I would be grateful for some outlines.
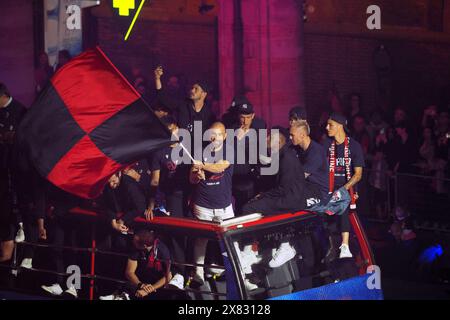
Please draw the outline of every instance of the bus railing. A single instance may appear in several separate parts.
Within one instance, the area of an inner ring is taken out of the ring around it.
[[[127,254],[111,251],[98,249],[97,247],[95,235],[95,225],[92,223],[91,234],[91,247],[85,247],[59,246],[48,244],[37,243],[25,241],[17,243],[14,248],[12,260],[10,265],[4,265],[0,264],[0,268],[5,268],[9,270],[11,274],[17,277],[23,271],[27,271],[64,277],[71,275],[68,273],[63,273],[52,270],[37,268],[29,268],[21,267],[18,263],[18,249],[22,246],[31,246],[34,248],[43,248],[51,250],[68,250],[76,252],[80,252],[90,254],[89,268],[90,272],[88,273],[80,274],[80,279],[85,279],[89,280],[89,300],[94,300],[95,296],[95,289],[96,281],[102,280],[124,285],[128,281],[96,274],[96,259],[98,254],[103,255],[108,255],[125,258],[129,256]],[[176,265],[188,267],[195,267],[212,268],[221,270],[225,270],[224,266],[213,264],[202,264],[182,262],[171,260],[169,260],[170,265]],[[222,293],[195,289],[194,288],[184,287],[183,291],[195,294],[204,294],[217,297],[226,297],[226,293]],[[85,211],[90,213],[87,215],[93,218],[98,218],[97,214],[91,211]],[[173,291],[179,291],[182,289],[173,288],[165,286],[164,290]],[[142,219],[138,221],[140,224],[144,223],[151,224],[151,222],[142,221]],[[79,215],[80,213],[75,211],[74,215]]]

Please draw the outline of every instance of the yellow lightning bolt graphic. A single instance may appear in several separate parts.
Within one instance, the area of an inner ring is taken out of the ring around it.
[[[135,9],[135,0],[113,0],[113,8],[119,9],[119,15],[122,16],[129,16],[129,12],[131,9]]]
[[[126,42],[133,28],[138,16],[139,16],[141,10],[145,2],[145,0],[142,0],[133,19],[131,24],[125,36],[125,39],[124,39]]]

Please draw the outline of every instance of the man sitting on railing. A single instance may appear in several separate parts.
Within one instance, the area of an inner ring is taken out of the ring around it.
[[[169,250],[166,245],[155,236],[154,232],[146,229],[143,229],[136,232],[133,238],[133,251],[129,256],[125,272],[125,276],[130,283],[130,288],[134,293],[132,296],[139,299],[154,299],[163,298],[164,294],[159,289],[163,288],[172,278],[170,267],[170,262],[171,258]]]
[[[163,288],[172,278],[170,267],[171,256],[169,250],[166,245],[157,238],[153,231],[146,229],[141,229],[136,231],[133,237],[133,247],[129,255],[124,277],[130,282],[125,287],[125,292],[119,295],[115,294],[100,297],[100,300],[129,300],[130,298],[137,299],[164,299],[168,296],[159,289]]]
[[[355,139],[348,137],[347,119],[342,115],[338,113],[333,113],[328,120],[326,129],[329,138],[324,144],[328,152],[329,176],[329,191],[332,192],[342,187],[349,191],[351,198],[351,202],[350,209],[356,209],[356,200],[358,196],[354,189],[357,183],[361,180],[365,164],[363,151],[361,145]],[[349,258],[353,257],[349,245],[349,239],[351,226],[349,216],[349,212],[347,209],[339,218],[340,229],[342,238],[342,243],[340,247],[340,258]],[[331,245],[330,254],[334,251]]]
[[[326,151],[323,146],[310,138],[310,126],[306,120],[299,120],[291,124],[290,131],[290,138],[293,146],[298,148],[299,159],[304,168],[306,181],[307,180],[310,184],[307,189],[314,189],[312,190],[308,190],[307,201],[309,207],[308,199],[311,195],[316,197],[320,195],[320,200],[325,200],[328,195],[329,182],[328,167]]]
[[[302,211],[306,208],[305,189],[305,175],[303,167],[298,159],[294,150],[290,148],[287,144],[289,140],[289,133],[280,131],[279,133],[273,131],[270,136],[270,146],[273,159],[275,153],[279,155],[279,168],[276,180],[276,185],[268,191],[257,195],[254,199],[249,201],[243,208],[243,214],[260,213],[267,215],[272,215],[281,213]]]
[[[306,209],[306,186],[305,173],[302,164],[298,159],[294,150],[288,146],[289,136],[289,132],[280,130],[280,132],[271,131],[270,140],[271,155],[273,160],[275,154],[279,154],[279,168],[276,180],[276,184],[272,189],[257,196],[243,207],[243,214],[260,213],[267,215],[271,215],[289,212],[296,212]],[[278,267],[291,259],[296,255],[296,251],[292,245],[287,242],[283,242],[273,254],[272,259],[268,264],[272,267]],[[257,261],[254,257],[252,261]],[[251,286],[246,287],[251,289]]]

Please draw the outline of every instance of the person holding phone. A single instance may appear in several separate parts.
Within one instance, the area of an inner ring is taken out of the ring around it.
[[[177,124],[179,128],[186,129],[191,133],[193,133],[195,122],[200,122],[202,126],[202,134],[215,122],[216,118],[206,100],[208,94],[211,90],[211,88],[207,82],[203,80],[196,81],[192,86],[189,95],[186,99],[180,99],[175,96],[171,96],[169,92],[163,88],[161,79],[164,73],[164,70],[162,66],[158,66],[154,71],[155,85],[157,92],[157,97],[160,102],[174,110],[173,114],[177,120]]]

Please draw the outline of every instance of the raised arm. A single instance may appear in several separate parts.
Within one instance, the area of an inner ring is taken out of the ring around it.
[[[164,104],[167,108],[169,108],[175,112],[178,112],[183,106],[185,107],[184,103],[185,101],[184,100],[180,100],[173,97],[168,96],[163,88],[161,79],[164,72],[162,66],[158,66],[155,70],[154,72],[155,84],[156,94],[160,102]]]
[[[154,72],[155,86],[156,90],[160,90],[162,89],[162,85],[161,78],[163,74],[163,70],[162,66],[158,66],[155,70]]]

